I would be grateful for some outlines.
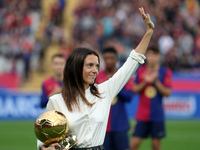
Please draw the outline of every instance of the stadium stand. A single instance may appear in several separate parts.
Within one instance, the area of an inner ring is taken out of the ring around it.
[[[17,78],[18,82],[16,82],[21,89],[32,88],[37,89],[40,87],[42,80],[51,74],[49,61],[51,56],[58,51],[65,54],[67,57],[73,48],[79,46],[86,46],[100,52],[105,45],[110,45],[116,47],[120,55],[120,60],[122,64],[132,48],[136,45],[143,34],[144,28],[144,24],[139,17],[138,7],[143,6],[151,15],[156,27],[151,43],[158,44],[162,54],[163,59],[162,63],[166,66],[172,69],[174,73],[179,72],[200,72],[200,21],[199,12],[200,14],[199,0],[176,0],[172,1],[158,0],[143,0],[139,1],[129,0],[95,0],[91,1],[87,0],[82,1],[80,0],[44,0],[40,1],[16,0],[11,1],[2,0],[0,4],[1,17],[3,21],[0,24],[0,56],[1,74],[16,74],[21,78]],[[61,23],[62,18],[63,22]]]

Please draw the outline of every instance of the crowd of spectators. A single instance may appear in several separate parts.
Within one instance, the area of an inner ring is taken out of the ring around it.
[[[65,28],[63,24],[64,22],[64,10],[66,6],[67,2],[67,0],[55,0],[53,4],[50,6],[50,10],[49,12],[50,18],[45,28],[44,36],[47,40],[46,42],[49,44],[57,44],[61,45],[63,44],[64,36],[65,33],[64,32]]]
[[[61,51],[67,57],[73,49],[78,46],[85,46],[95,50],[100,54],[104,46],[114,46],[118,52],[120,57],[120,63],[122,64],[129,54],[132,48],[136,46],[145,32],[145,26],[141,18],[138,8],[142,6],[151,16],[152,21],[154,22],[156,27],[154,33],[151,43],[159,46],[162,56],[161,63],[175,71],[183,71],[200,70],[200,0],[142,0],[138,1],[134,0],[88,0],[80,1],[78,6],[74,12],[76,19],[72,34],[72,39],[69,41],[65,41],[62,23],[63,23],[63,12],[67,4],[67,0],[58,0],[52,7],[50,13],[50,18],[49,23],[45,26],[43,38],[45,41],[35,39],[35,31],[37,30],[41,17],[41,0],[11,0],[0,0],[0,73],[5,72],[14,72],[20,75],[21,79],[25,80],[29,78],[30,69],[38,68],[38,62],[44,58],[45,45],[49,45],[57,41],[61,47]]]
[[[23,81],[29,78],[30,69],[32,60],[36,59],[39,55],[40,45],[35,39],[34,34],[37,28],[38,24],[40,20],[40,5],[39,0],[33,0],[35,1],[27,0],[0,0],[0,67],[0,73],[16,73],[20,76]]]
[[[19,76],[20,82],[21,83],[29,80],[31,75],[31,70],[37,70],[39,73],[44,71],[43,61],[47,50],[49,45],[56,43],[62,46],[61,51],[65,50],[64,41],[63,43],[64,34],[62,25],[63,21],[63,15],[64,9],[66,5],[67,0],[56,0],[50,5],[46,8],[49,13],[49,17],[43,14],[42,6],[45,2],[47,6],[48,1],[34,0],[0,0],[0,67],[0,74],[13,74]],[[38,31],[41,32],[39,36],[36,35]],[[40,22],[45,22],[45,24],[41,25]]]
[[[150,14],[152,19],[155,24],[155,29],[151,44],[155,44],[159,46],[162,57],[162,62],[164,65],[169,67],[174,71],[200,70],[200,1],[198,0],[143,0],[138,1],[134,0],[84,0],[78,7],[75,12],[77,19],[74,29],[73,34],[74,45],[80,45],[87,46],[93,49],[101,51],[105,45],[114,46],[118,51],[120,55],[121,64],[128,55],[131,49],[135,47],[145,32],[145,27],[138,10],[139,7],[144,7],[146,12]]]

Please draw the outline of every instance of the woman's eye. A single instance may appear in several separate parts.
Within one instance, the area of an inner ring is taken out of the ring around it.
[[[99,65],[96,65],[96,68],[99,69]]]

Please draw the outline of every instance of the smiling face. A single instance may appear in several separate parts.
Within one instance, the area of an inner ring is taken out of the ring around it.
[[[99,64],[98,57],[96,55],[90,54],[92,55],[87,55],[84,61],[83,70],[83,80],[85,85],[85,89],[87,89],[89,86],[89,84],[93,84],[98,74],[99,70]]]

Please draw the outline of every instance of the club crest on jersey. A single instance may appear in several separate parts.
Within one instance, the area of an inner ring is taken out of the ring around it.
[[[155,88],[156,87],[150,86],[148,86],[145,90],[144,94],[145,94],[146,97],[150,98],[154,98],[156,96],[157,92]]]
[[[117,103],[118,99],[117,95],[113,100],[111,104],[114,105]]]

